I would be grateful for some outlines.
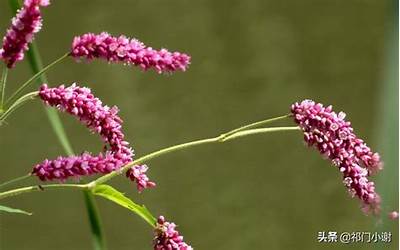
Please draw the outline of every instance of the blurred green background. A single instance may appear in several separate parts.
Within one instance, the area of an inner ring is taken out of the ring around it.
[[[107,31],[115,35],[123,34],[134,37],[155,48],[163,47],[189,53],[193,58],[188,72],[169,75],[159,75],[152,71],[143,73],[139,69],[97,61],[89,64],[68,60],[48,73],[51,86],[76,82],[90,87],[107,105],[118,105],[123,119],[125,134],[139,156],[170,145],[216,135],[243,124],[288,113],[290,104],[306,98],[333,105],[336,111],[345,110],[359,136],[365,139],[371,147],[382,154],[386,169],[376,178],[378,191],[382,193],[384,210],[398,209],[398,94],[397,6],[392,1],[374,0],[302,1],[254,0],[248,1],[129,0],[53,1],[52,5],[44,10],[44,27],[36,39],[46,65],[69,50],[73,36],[84,33]],[[149,176],[158,183],[158,188],[138,194],[134,185],[123,177],[116,178],[111,183],[139,203],[144,203],[155,215],[162,214],[179,225],[179,229],[195,249],[352,249],[398,249],[398,221],[381,221],[362,215],[358,200],[349,198],[341,182],[341,174],[317,153],[303,146],[302,135],[296,131],[243,138],[224,144],[199,147],[161,157],[150,162]],[[24,195],[4,200],[2,204],[35,212],[33,216],[0,214],[0,250],[49,249],[91,249],[90,231],[81,192],[64,190]],[[0,182],[25,174],[45,158],[64,154],[47,120],[42,103],[36,101],[14,113],[0,129]],[[143,220],[110,202],[98,199],[109,249],[151,249],[152,231]],[[341,244],[317,243],[317,231],[378,231],[392,231],[393,243],[383,245],[362,243],[345,245]],[[101,148],[100,138],[92,135],[73,118],[61,115],[76,152],[87,150],[98,152]],[[9,74],[8,94],[31,75],[28,64],[24,62]],[[0,1],[0,34],[4,34],[12,16],[6,0]],[[292,125],[291,120],[276,124]]]

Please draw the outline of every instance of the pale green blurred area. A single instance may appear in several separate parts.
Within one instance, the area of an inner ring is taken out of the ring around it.
[[[195,139],[213,136],[246,123],[288,113],[290,104],[307,98],[333,105],[336,111],[345,110],[359,136],[365,139],[372,148],[381,153],[386,164],[377,188],[383,192],[385,211],[398,208],[398,91],[397,66],[390,63],[396,59],[398,41],[389,24],[393,19],[394,7],[390,1],[377,0],[315,1],[274,1],[270,0],[232,1],[179,1],[175,0],[105,1],[59,1],[53,0],[53,4],[44,10],[44,27],[36,39],[46,65],[69,50],[73,36],[87,32],[107,31],[116,35],[123,34],[134,37],[155,48],[163,47],[189,53],[193,58],[188,72],[164,75],[98,61],[78,64],[70,60],[52,70],[48,75],[52,86],[77,82],[90,87],[107,105],[119,105],[126,135],[139,156],[167,146]],[[162,214],[177,223],[186,240],[198,249],[374,249],[379,244],[317,244],[317,231],[369,231],[382,230],[378,220],[362,215],[357,199],[350,199],[341,183],[341,174],[316,152],[303,146],[302,135],[294,131],[244,138],[224,144],[199,147],[165,156],[149,162],[149,176],[159,184],[156,189],[137,194],[135,185],[122,176],[110,182],[137,202],[145,204],[156,215]],[[45,249],[91,249],[90,231],[81,193],[67,190],[30,194],[3,200],[2,204],[35,212],[33,216],[0,214],[0,250]],[[52,158],[64,153],[51,129],[41,103],[37,101],[24,107],[10,117],[7,125],[0,127],[0,182],[25,174],[37,163],[47,157]],[[127,210],[104,200],[98,199],[109,249],[151,249],[152,231],[145,222]],[[76,152],[87,150],[98,152],[101,148],[100,140],[71,117],[61,115]],[[28,65],[25,61],[11,72],[7,88],[8,94],[31,75]],[[393,233],[393,243],[384,245],[383,249],[398,249],[398,222],[384,221],[384,229]],[[6,0],[1,0],[0,5],[0,33],[4,34],[11,16]],[[292,125],[291,120],[277,124]]]

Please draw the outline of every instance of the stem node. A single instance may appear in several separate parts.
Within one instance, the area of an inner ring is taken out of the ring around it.
[[[87,189],[87,190],[92,191],[96,186],[96,182],[95,181],[91,181],[91,182],[85,185]]]

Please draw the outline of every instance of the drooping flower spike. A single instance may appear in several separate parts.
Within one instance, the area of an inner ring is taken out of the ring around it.
[[[176,225],[172,222],[167,222],[163,216],[159,216],[156,227],[155,231],[154,246],[154,250],[193,250],[193,248],[189,245],[183,241],[183,238],[176,229]]]
[[[4,61],[8,68],[13,68],[17,62],[23,60],[24,56],[24,52],[28,50],[28,44],[34,39],[34,34],[38,32],[41,28],[42,24],[42,19],[40,9],[41,6],[49,6],[49,0],[25,0],[22,8],[18,12],[16,16],[12,20],[12,25],[7,31],[6,35],[3,39],[3,44],[0,50],[0,59]]]
[[[186,54],[178,52],[170,52],[166,49],[156,50],[150,47],[145,46],[143,43],[135,39],[131,39],[124,36],[115,37],[105,32],[98,34],[88,33],[74,38],[70,54],[73,57],[77,59],[84,58],[90,60],[96,58],[100,58],[106,60],[111,63],[120,63],[139,66],[142,70],[147,70],[151,68],[155,69],[159,73],[166,72],[181,71],[185,71],[190,63],[190,57]]]
[[[333,111],[331,106],[325,107],[321,104],[310,100],[305,100],[300,103],[296,103],[292,105],[291,110],[295,121],[304,132],[304,140],[310,146],[314,146],[325,158],[329,158],[333,164],[338,167],[343,176],[343,182],[352,197],[357,196],[362,202],[362,210],[366,213],[378,214],[380,211],[380,197],[375,191],[375,187],[374,182],[368,180],[368,176],[382,169],[383,164],[378,153],[372,152],[370,148],[360,139],[354,133],[350,122],[344,120],[345,115],[342,111],[338,115]]]
[[[44,181],[53,179],[64,180],[70,177],[76,177],[100,173],[109,173],[118,169],[133,160],[133,150],[129,147],[129,143],[124,140],[124,135],[122,131],[122,120],[118,115],[118,108],[114,106],[111,108],[102,105],[102,102],[92,94],[89,88],[79,87],[74,84],[69,87],[62,85],[57,88],[49,88],[45,83],[40,87],[39,96],[46,105],[55,107],[61,111],[66,112],[76,117],[94,133],[98,133],[102,137],[103,141],[109,145],[109,149],[97,155],[93,155],[89,153],[85,152],[78,156],[60,157],[54,160],[47,160],[35,166],[32,173]],[[144,171],[142,166],[135,166],[128,172],[140,169],[140,174],[129,175],[130,180],[137,182],[139,191],[141,191],[145,188],[155,186],[154,182],[150,182]]]

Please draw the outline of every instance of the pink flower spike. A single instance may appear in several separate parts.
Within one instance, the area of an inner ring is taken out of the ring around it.
[[[367,214],[379,214],[381,201],[380,197],[375,191],[375,187],[374,182],[367,180],[370,175],[382,169],[383,164],[378,153],[372,152],[370,148],[360,139],[355,135],[349,121],[344,121],[345,113],[341,112],[337,114],[333,111],[331,106],[325,107],[321,104],[310,100],[305,100],[300,103],[296,103],[292,105],[291,110],[295,121],[304,132],[304,140],[309,146],[313,146],[326,158],[330,159],[333,165],[338,167],[343,176],[343,182],[352,197],[357,196],[362,202],[362,210]]]
[[[183,241],[183,238],[176,229],[176,225],[174,223],[165,221],[165,219],[163,216],[159,216],[156,227],[155,231],[154,246],[154,250],[193,250],[193,248],[189,245]]]
[[[122,119],[117,115],[118,111],[117,107],[110,108],[102,105],[102,102],[91,93],[90,89],[77,86],[74,84],[69,87],[62,85],[57,88],[49,88],[45,83],[40,87],[39,96],[47,105],[55,107],[76,117],[93,132],[100,134],[104,142],[109,144],[110,149],[96,156],[86,152],[78,156],[60,157],[54,160],[47,160],[35,166],[32,173],[36,175],[43,181],[56,179],[60,180],[64,180],[70,177],[76,177],[90,175],[98,173],[108,173],[117,170],[125,164],[132,161],[133,156],[133,152],[128,143],[124,139],[124,135],[122,131]]]
[[[105,143],[109,144],[109,149],[105,148],[105,152],[95,155],[85,152],[78,156],[60,157],[54,160],[46,160],[34,167],[32,174],[37,175],[42,181],[58,179],[62,181],[72,177],[78,178],[84,176],[100,173],[105,174],[119,169],[127,163],[132,162],[134,154],[127,141],[124,140],[124,135],[122,131],[122,120],[118,115],[118,107],[113,107],[103,106],[102,102],[92,94],[90,88],[80,87],[73,84],[67,88],[63,85],[56,88],[49,88],[45,83],[40,87],[39,96],[46,105],[55,107],[61,111],[66,112],[74,116],[89,128],[92,132],[100,135]],[[127,175],[132,181],[136,181],[139,193],[145,188],[154,187],[155,183],[150,181],[145,173],[148,168],[145,164],[140,166],[136,166],[127,171]]]
[[[99,133],[104,142],[109,144],[112,152],[128,155],[131,155],[128,142],[124,141],[124,135],[122,131],[122,120],[118,115],[119,109],[115,106],[113,107],[103,106],[101,100],[94,96],[89,88],[81,87],[77,86],[75,83],[68,87],[62,85],[57,88],[49,88],[45,83],[40,87],[39,96],[44,102],[46,105],[55,107],[61,111],[66,112],[74,116],[84,124],[94,133]]]
[[[18,12],[16,16],[12,20],[12,25],[7,31],[6,35],[3,39],[3,45],[0,51],[0,59],[4,61],[8,68],[13,68],[17,62],[23,60],[24,56],[24,52],[28,50],[28,44],[34,39],[34,34],[40,31],[42,24],[42,19],[40,10],[40,6],[44,7],[50,4],[49,0],[25,0],[22,8]]]
[[[129,65],[135,65],[146,71],[151,68],[155,69],[158,73],[167,72],[173,72],[178,70],[185,71],[190,63],[190,57],[186,54],[178,52],[170,52],[166,49],[156,50],[146,46],[141,42],[135,39],[131,39],[124,36],[115,37],[105,32],[98,34],[88,33],[74,38],[73,41],[70,55],[77,59],[83,58],[90,60],[97,58],[106,60],[111,63],[121,63]]]

